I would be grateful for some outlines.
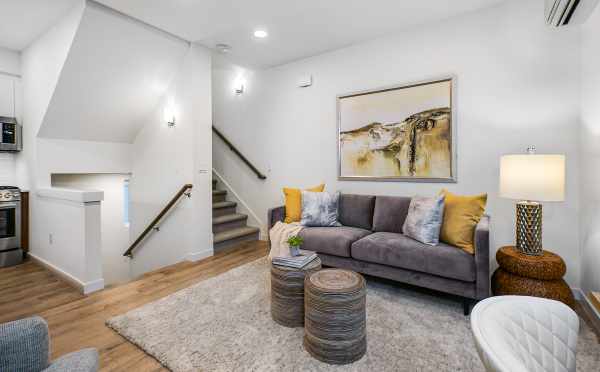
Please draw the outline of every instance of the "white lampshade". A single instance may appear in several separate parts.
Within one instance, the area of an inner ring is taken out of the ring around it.
[[[501,157],[500,166],[500,196],[506,198],[521,200],[536,201],[563,201],[565,192],[565,155],[547,155],[525,154],[523,155],[506,155]]]

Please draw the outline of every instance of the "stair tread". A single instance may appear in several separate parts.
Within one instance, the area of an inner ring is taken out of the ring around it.
[[[248,216],[244,214],[235,213],[233,214],[225,215],[213,218],[213,225],[214,225],[231,222],[246,219]]]
[[[225,190],[214,190],[212,191],[213,195],[222,195],[227,194],[227,191]]]
[[[225,208],[238,206],[236,202],[228,201],[222,201],[224,202],[219,202],[213,203],[213,209],[216,209]]]
[[[227,240],[239,238],[248,235],[256,233],[260,230],[256,227],[244,226],[246,227],[241,227],[228,230],[214,234],[213,243],[219,243]]]

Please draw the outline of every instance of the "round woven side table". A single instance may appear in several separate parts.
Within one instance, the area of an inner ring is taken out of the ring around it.
[[[567,283],[562,279],[566,271],[566,266],[561,257],[549,251],[544,250],[542,256],[532,256],[521,253],[513,246],[506,246],[497,250],[496,259],[500,267],[495,271],[492,277],[492,290],[495,295],[525,295],[558,300],[572,307],[575,303],[573,295]]]
[[[281,325],[288,327],[302,327],[304,324],[304,280],[306,275],[317,271],[321,269],[321,260],[317,258],[301,269],[298,269],[289,267],[271,264],[271,314],[274,321]]]
[[[305,279],[305,320],[304,349],[317,359],[330,364],[347,364],[359,360],[365,353],[367,348],[366,329],[366,284],[364,278],[359,274],[348,270],[334,269],[325,269],[312,274]]]

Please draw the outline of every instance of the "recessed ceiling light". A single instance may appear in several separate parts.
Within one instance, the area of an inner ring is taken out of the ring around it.
[[[268,35],[267,31],[259,29],[254,31],[254,36],[257,38],[266,38]]]

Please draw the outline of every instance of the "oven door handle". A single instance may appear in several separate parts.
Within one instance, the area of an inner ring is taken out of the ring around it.
[[[0,210],[5,209],[12,209],[17,207],[17,204],[15,203],[7,203],[9,204],[4,203],[0,203]]]

